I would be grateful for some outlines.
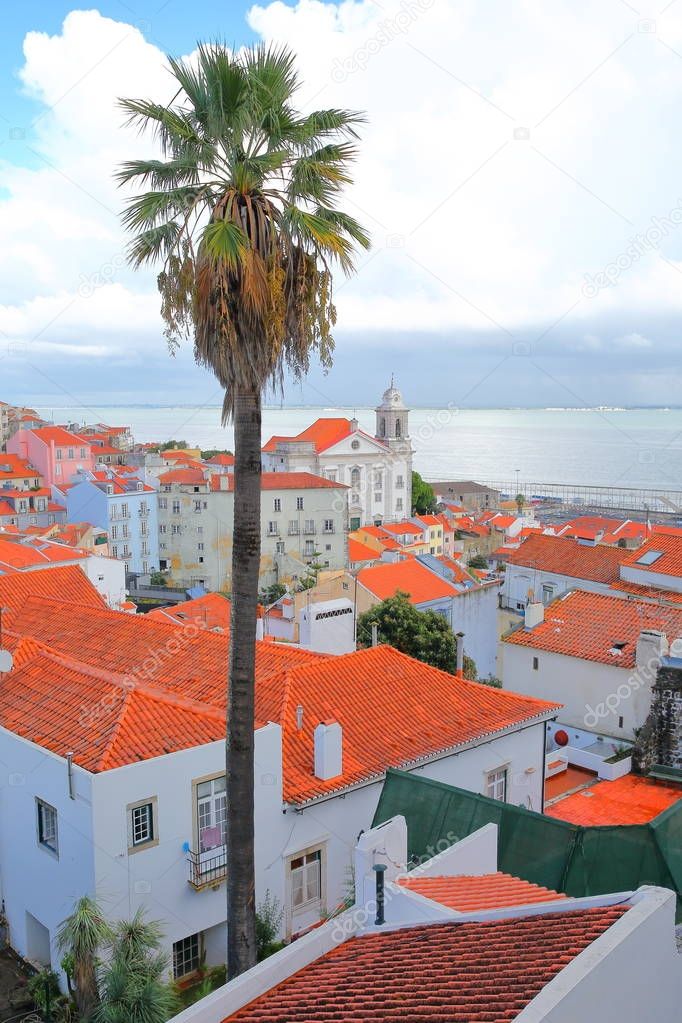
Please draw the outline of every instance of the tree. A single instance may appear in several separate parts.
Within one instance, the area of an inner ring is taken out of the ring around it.
[[[200,454],[202,459],[210,459],[218,455],[228,455],[232,456],[233,452],[228,449],[220,449],[214,448],[212,449],[201,450]]]
[[[468,560],[468,567],[473,569],[486,570],[488,567],[488,560],[483,554],[475,554]]]
[[[287,593],[287,586],[279,582],[276,582],[261,591],[260,597],[261,603],[267,607],[275,603],[283,596]]]
[[[518,493],[515,498],[515,502],[517,506],[518,514],[522,515],[525,504],[525,497],[522,493]]]
[[[159,923],[145,920],[143,910],[139,908],[131,921],[121,921],[115,926],[110,942],[108,957],[100,972],[100,1003],[94,1015],[94,1023],[165,1023],[177,1011],[178,1003],[172,988],[163,980],[169,965],[167,957],[160,952],[162,933]]]
[[[97,979],[98,956],[101,947],[107,943],[112,937],[111,927],[105,919],[96,901],[88,896],[82,896],[76,902],[72,913],[61,924],[57,933],[57,943],[60,953],[70,956],[74,996],[80,1017],[88,1021],[99,1003],[99,993]]]
[[[432,513],[436,510],[437,504],[435,494],[431,486],[425,482],[418,472],[412,471],[412,512],[418,515]]]
[[[338,206],[341,191],[349,182],[360,115],[341,109],[325,109],[302,115],[293,105],[299,84],[292,53],[283,48],[253,47],[233,53],[219,44],[200,45],[193,62],[168,58],[177,91],[169,104],[130,99],[121,101],[131,124],[143,130],[151,129],[161,144],[162,158],[125,162],[118,174],[120,183],[148,189],[128,201],[123,221],[133,235],[128,254],[132,265],[161,264],[158,279],[166,337],[173,352],[184,337],[193,337],[196,361],[213,371],[224,391],[223,422],[233,419],[235,444],[231,630],[226,742],[228,975],[231,979],[256,962],[253,821],[254,689],[256,615],[260,553],[261,398],[267,385],[281,385],[285,369],[299,377],[307,371],[313,353],[328,368],[333,350],[332,328],[336,320],[331,271],[336,264],[347,274],[353,272],[356,249],[369,247],[369,238],[358,222]]]
[[[409,602],[408,594],[399,591],[359,616],[357,625],[358,647],[370,647],[372,639],[372,625],[377,624],[379,642],[393,646],[400,651],[437,668],[454,674],[456,670],[457,654],[457,640],[444,617],[433,611],[421,612]],[[465,655],[464,660],[464,677],[476,680],[476,668],[474,662]]]

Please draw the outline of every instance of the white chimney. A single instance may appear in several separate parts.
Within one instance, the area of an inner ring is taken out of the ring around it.
[[[544,621],[544,606],[542,602],[531,602],[526,605],[524,615],[524,624],[526,629],[531,629]]]
[[[337,722],[319,722],[314,731],[314,775],[321,780],[328,780],[343,774],[343,734],[341,725]]]
[[[651,663],[656,664],[668,653],[668,643],[666,634],[661,631],[653,629],[643,629],[638,636],[636,647],[636,656],[635,658],[637,667],[645,667]]]

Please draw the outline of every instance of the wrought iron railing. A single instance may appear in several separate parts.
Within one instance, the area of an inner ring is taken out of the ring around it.
[[[226,851],[224,847],[216,851],[215,855],[211,856],[192,851],[188,852],[187,857],[189,868],[189,874],[188,881],[194,888],[198,889],[217,884],[224,880],[226,876]]]

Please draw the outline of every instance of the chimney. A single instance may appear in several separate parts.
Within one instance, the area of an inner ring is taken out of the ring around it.
[[[372,623],[371,628],[371,643],[372,647],[376,647],[378,644],[378,623]]]
[[[464,633],[459,631],[456,635],[457,642],[456,643],[456,666],[457,674],[461,675],[463,673],[464,659]]]
[[[296,722],[297,730],[301,730],[303,726],[303,722],[304,710],[303,706],[299,704],[296,709]]]
[[[651,663],[657,667],[660,662],[661,658],[667,654],[669,648],[666,634],[661,631],[653,629],[642,629],[637,640],[635,661],[638,668],[645,667]]]
[[[350,429],[353,433],[358,431],[359,427],[359,423],[357,418],[353,417],[350,421]]]
[[[343,734],[341,725],[337,722],[319,722],[314,731],[314,775],[321,780],[327,780],[340,776],[343,771]]]
[[[524,614],[524,624],[526,629],[531,629],[544,621],[544,606],[542,602],[529,602],[526,606]]]

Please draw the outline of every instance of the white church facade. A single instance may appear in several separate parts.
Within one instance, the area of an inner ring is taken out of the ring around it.
[[[263,470],[269,472],[311,472],[347,486],[348,528],[354,530],[365,524],[399,521],[411,514],[411,482],[413,452],[409,432],[409,412],[401,393],[392,380],[375,411],[375,436],[360,429],[357,419],[335,418],[321,418],[295,437],[272,436],[262,449]]]

